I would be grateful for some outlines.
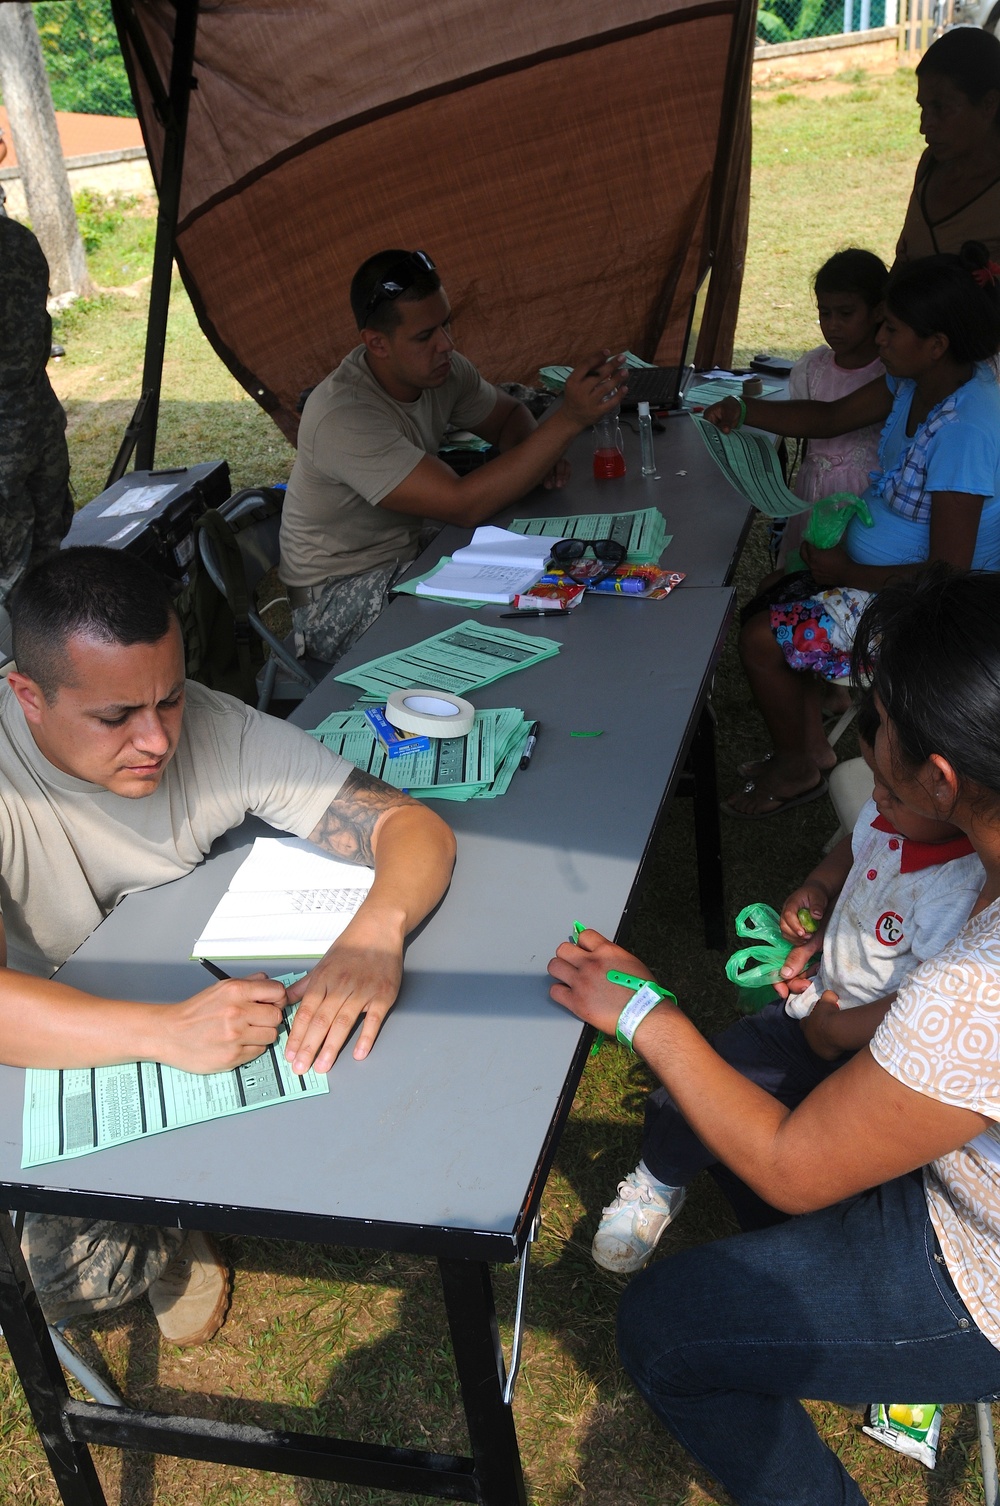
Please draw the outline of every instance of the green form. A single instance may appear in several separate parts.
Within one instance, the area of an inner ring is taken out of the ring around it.
[[[688,388],[683,395],[684,404],[689,407],[695,405],[708,407],[728,396],[742,397],[745,379],[741,378],[709,380]],[[780,384],[762,382],[761,391],[754,396],[765,396],[779,389]]]
[[[778,457],[773,445],[764,435],[740,429],[726,435],[713,425],[693,414],[692,420],[713,459],[731,485],[765,515],[771,517],[788,517],[809,510],[813,504],[798,498],[785,485]]]
[[[365,692],[385,700],[393,690],[415,687],[427,687],[463,696],[468,692],[488,685],[514,671],[531,666],[557,654],[562,646],[558,641],[468,621],[404,649],[380,657],[336,676],[337,680],[359,687]]]
[[[518,708],[503,708],[477,711],[474,727],[466,737],[430,740],[430,750],[390,758],[361,710],[332,713],[311,734],[359,768],[416,797],[462,801],[474,798],[493,798],[506,792],[525,747],[530,726]]]
[[[528,535],[573,538],[590,541],[611,538],[624,544],[627,550],[627,560],[632,563],[656,564],[670,539],[662,514],[655,507],[628,512],[578,515],[513,520],[509,525],[510,531]]]
[[[69,1159],[187,1125],[204,1122],[275,1104],[329,1093],[327,1075],[309,1071],[300,1076],[293,1072],[283,1054],[289,1028],[299,1005],[287,1005],[277,1041],[254,1060],[232,1071],[204,1074],[189,1073],[154,1062],[131,1063],[87,1069],[27,1069],[22,1126],[22,1168]],[[298,973],[281,976],[277,981],[287,986],[305,975]]]

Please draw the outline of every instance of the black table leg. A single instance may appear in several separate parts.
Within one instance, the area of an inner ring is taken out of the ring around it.
[[[694,778],[694,818],[700,906],[703,918],[706,949],[725,951],[726,936],[720,815],[716,768],[714,721],[706,705],[701,712],[691,747],[691,767]]]
[[[478,1487],[478,1498],[483,1506],[526,1506],[525,1490],[511,1406],[503,1401],[503,1363],[489,1269],[486,1263],[441,1259],[439,1263],[444,1297],[468,1427]]]
[[[64,1506],[106,1506],[106,1500],[87,1445],[72,1440],[64,1424],[64,1409],[70,1399],[63,1372],[57,1357],[10,1218],[6,1210],[0,1209],[0,1323]]]

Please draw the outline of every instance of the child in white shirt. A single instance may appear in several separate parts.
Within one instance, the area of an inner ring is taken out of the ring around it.
[[[785,980],[777,989],[788,997],[737,1023],[711,1040],[714,1048],[727,1062],[791,1109],[872,1037],[907,975],[949,943],[965,924],[984,881],[984,871],[967,838],[956,827],[924,818],[901,806],[878,781],[850,836],[843,838],[784,903],[781,916],[783,935],[796,944],[781,972]],[[605,1210],[591,1249],[596,1262],[606,1269],[626,1274],[642,1268],[681,1207],[690,1182],[699,1171],[708,1167],[729,1198],[744,1229],[764,1227],[783,1218],[719,1163],[691,1130],[663,1087],[647,1099],[641,1162],[619,1185],[618,1196]],[[863,702],[858,719],[862,750],[871,767],[871,747],[879,721],[874,706]],[[822,960],[814,980],[804,976],[804,968],[822,945]],[[810,934],[797,917],[802,909],[810,912],[817,928]]]

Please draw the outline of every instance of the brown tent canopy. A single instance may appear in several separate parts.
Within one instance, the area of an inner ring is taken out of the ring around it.
[[[297,430],[296,401],[357,342],[346,294],[352,273],[369,254],[388,246],[426,249],[437,263],[452,301],[459,344],[489,378],[533,380],[540,363],[574,361],[602,343],[666,362],[677,360],[687,306],[699,271],[713,255],[715,270],[698,359],[729,358],[743,268],[749,193],[749,79],[754,7],[746,0],[567,0],[540,6],[537,0],[435,0],[434,5],[323,0],[113,0],[153,171],[163,199],[178,164],[176,257],[203,328],[225,363],[291,439]],[[195,79],[178,153],[176,118],[188,76]]]

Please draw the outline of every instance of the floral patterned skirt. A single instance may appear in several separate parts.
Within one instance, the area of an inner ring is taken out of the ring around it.
[[[808,572],[799,572],[786,577],[754,600],[743,610],[743,622],[763,611],[768,611],[771,630],[786,661],[793,670],[814,672],[829,680],[843,679],[850,675],[851,651],[858,622],[871,593],[853,588],[820,588]]]

